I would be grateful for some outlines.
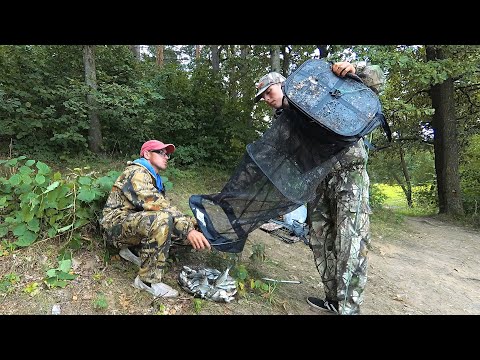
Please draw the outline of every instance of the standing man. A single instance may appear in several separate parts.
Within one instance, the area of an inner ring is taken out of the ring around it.
[[[142,145],[139,158],[132,162],[128,162],[126,168],[115,182],[105,205],[100,223],[106,241],[115,247],[120,249],[119,255],[139,266],[138,274],[134,281],[133,286],[139,289],[145,290],[157,297],[173,297],[178,296],[178,291],[163,283],[162,278],[172,240],[180,240],[198,250],[205,249],[210,249],[210,244],[201,232],[196,230],[196,220],[192,217],[183,214],[171,204],[165,194],[165,189],[159,172],[167,168],[168,160],[175,149],[174,144],[166,144],[157,140],[149,140]]]
[[[307,222],[309,226],[310,241],[309,245],[313,253],[316,267],[319,272],[324,286],[325,298],[308,297],[307,302],[314,308],[340,314],[359,314],[363,298],[363,292],[367,278],[367,247],[370,241],[369,204],[369,178],[366,170],[367,154],[362,138],[350,146],[341,160],[335,164],[334,168],[318,186],[315,199],[307,204],[308,213]],[[256,84],[255,102],[262,100],[275,110],[275,117],[279,116],[282,110],[290,107],[282,89],[282,83],[287,79],[277,72],[272,72],[263,76]],[[357,74],[377,95],[384,83],[384,75],[379,67],[363,64]],[[356,68],[349,62],[338,62],[332,65],[332,71],[338,76],[344,77],[349,73],[356,74]]]

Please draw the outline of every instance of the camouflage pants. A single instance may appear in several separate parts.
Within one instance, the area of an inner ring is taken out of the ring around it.
[[[141,264],[138,274],[143,281],[153,283],[161,282],[164,270],[172,241],[172,235],[175,235],[175,229],[173,225],[173,218],[169,213],[157,211],[143,211],[128,215],[122,223],[116,224],[109,228],[105,229],[104,236],[107,242],[117,248],[128,246],[140,245],[139,253]]]
[[[310,247],[313,251],[315,264],[322,278],[326,299],[339,302],[339,314],[360,314],[360,305],[363,301],[363,292],[367,279],[367,247],[370,241],[369,224],[369,179],[366,169],[367,153],[361,140],[350,148],[343,159],[318,187],[316,199],[307,205],[310,230]]]

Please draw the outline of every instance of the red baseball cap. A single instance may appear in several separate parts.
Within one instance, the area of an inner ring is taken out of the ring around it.
[[[164,144],[164,143],[157,140],[149,140],[142,145],[140,152],[140,156],[143,157],[145,151],[159,150],[166,149],[167,154],[173,153],[175,150],[175,146],[172,144]]]

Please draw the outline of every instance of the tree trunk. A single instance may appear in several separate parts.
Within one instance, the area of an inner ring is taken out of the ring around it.
[[[396,173],[392,173],[393,178],[395,179],[397,183],[402,189],[407,200],[407,203],[410,208],[412,207],[411,192],[410,190],[410,194],[407,187]]]
[[[247,45],[240,45],[240,58],[241,56],[240,66],[239,73],[240,71],[240,76],[242,79],[246,79],[248,75],[247,57],[250,51],[250,47]],[[249,128],[253,126],[253,120],[252,116],[244,116],[245,112],[246,111],[242,109],[242,114],[241,118],[245,119],[246,124]],[[249,102],[251,101],[250,99]]]
[[[196,59],[200,59],[200,49],[201,51],[200,45],[196,45],[195,48],[195,57]]]
[[[283,70],[282,74],[285,76],[286,76],[290,73],[288,71],[290,67],[291,57],[290,53],[291,49],[286,45],[282,47],[283,61]]]
[[[412,208],[413,207],[412,194],[412,190],[411,181],[407,166],[405,161],[403,148],[400,145],[399,151],[400,149],[400,157],[403,175],[404,175],[406,185],[404,191],[406,196],[408,207]]]
[[[271,65],[272,71],[278,72],[280,73],[281,72],[280,59],[280,46],[278,45],[272,45],[271,50]]]
[[[434,131],[434,141],[435,163],[439,203],[439,212],[454,216],[460,215],[464,215],[462,195],[460,186],[459,165],[459,150],[457,124],[455,116],[454,88],[453,79],[449,78],[442,83],[431,86],[430,91],[432,106],[435,110],[432,123]],[[445,55],[441,47],[435,46],[426,46],[427,61],[433,61],[445,59]]]
[[[214,73],[218,73],[219,71],[220,58],[220,54],[218,45],[212,45],[210,46],[211,52],[211,56],[212,66]]]
[[[95,96],[91,93],[97,90],[96,74],[95,63],[94,46],[84,45],[83,50],[83,55],[85,74],[85,81],[89,91],[87,94],[87,103],[89,107],[89,117],[90,121],[89,134],[89,149],[96,154],[100,153],[102,146],[102,136],[100,122],[98,116],[96,105]]]
[[[319,51],[319,58],[326,58],[328,56],[328,52],[327,45],[317,45],[317,47]]]
[[[230,73],[230,80],[228,83],[228,94],[230,99],[234,100],[237,96],[237,87],[236,82],[238,78],[238,65],[234,65],[236,66],[231,66],[229,71]],[[235,50],[235,45],[231,45],[227,47],[227,59],[233,59],[235,56],[236,51]]]
[[[161,68],[163,67],[164,63],[164,45],[157,45],[156,48],[156,64]]]
[[[140,45],[129,45],[129,47],[132,52],[137,60],[140,60],[141,58]]]

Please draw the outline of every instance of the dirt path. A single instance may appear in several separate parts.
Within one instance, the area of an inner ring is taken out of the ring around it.
[[[429,218],[407,218],[404,231],[399,232],[398,238],[385,239],[381,238],[374,239],[370,259],[369,277],[365,299],[364,314],[480,314],[480,233]]]
[[[369,274],[362,313],[366,315],[413,314],[480,314],[480,233],[460,227],[451,225],[431,218],[413,218],[407,218],[401,228],[388,237],[374,234],[372,238],[372,245],[369,255]],[[302,281],[302,285],[289,285],[289,293],[290,313],[299,314],[319,313],[305,306],[305,297],[313,295],[321,296],[323,292],[319,276],[314,267],[312,253],[303,243],[289,245],[269,236],[272,239],[263,239],[267,245],[267,258],[277,259],[287,271],[277,275]],[[281,287],[286,291],[287,284]]]
[[[43,282],[46,270],[56,266],[59,244],[47,243],[21,250],[0,258],[0,278],[4,279],[5,274],[17,274],[18,280],[8,286],[3,279],[3,294],[0,290],[0,314],[50,314],[53,306],[60,305],[62,314],[217,314],[225,315],[246,314],[260,315],[269,314],[325,315],[309,307],[305,300],[307,296],[323,296],[323,291],[319,276],[314,266],[312,252],[303,242],[289,244],[258,229],[251,234],[242,255],[242,260],[256,279],[264,277],[280,280],[298,280],[300,284],[281,283],[269,294],[250,294],[236,299],[229,304],[204,301],[196,308],[192,297],[181,289],[176,281],[176,277],[183,265],[203,265],[223,270],[227,262],[222,253],[202,253],[186,250],[177,254],[178,259],[167,274],[165,282],[177,288],[181,294],[180,298],[155,302],[148,293],[134,289],[131,284],[136,272],[135,266],[119,258],[114,260],[106,266],[103,262],[104,250],[98,243],[74,252],[73,268],[77,278],[64,288],[48,289]],[[480,233],[452,225],[430,218],[407,218],[405,223],[386,237],[373,232],[371,250],[369,254],[369,274],[362,313],[366,315],[413,314],[480,314]],[[264,246],[265,261],[254,261],[249,257],[258,243]],[[33,283],[37,283],[36,292],[27,292]]]

